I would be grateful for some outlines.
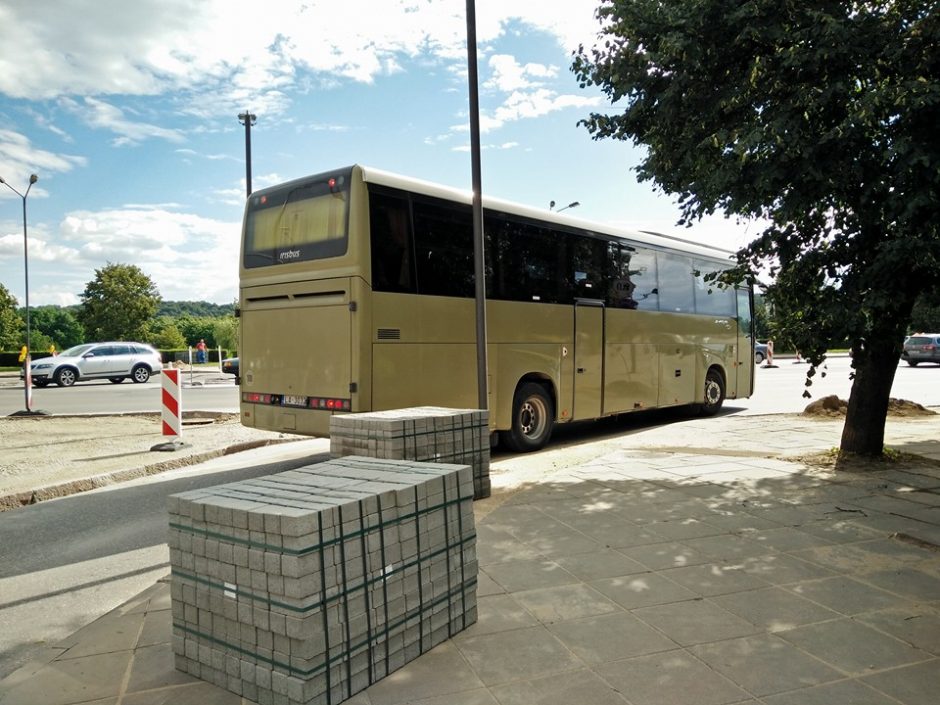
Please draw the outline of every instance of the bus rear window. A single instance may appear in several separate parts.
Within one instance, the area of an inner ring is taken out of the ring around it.
[[[244,266],[248,268],[274,265],[339,256],[346,253],[348,241],[347,232],[349,192],[349,178],[346,174],[314,177],[289,183],[281,187],[257,192],[250,197],[246,215],[244,245]]]

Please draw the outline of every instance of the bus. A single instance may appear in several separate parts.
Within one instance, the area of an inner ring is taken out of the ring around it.
[[[240,259],[240,415],[245,426],[315,436],[328,436],[331,415],[423,406],[478,408],[478,394],[472,198],[471,193],[359,165],[305,177],[252,193],[246,204]],[[488,417],[493,439],[518,452],[543,448],[556,425],[656,408],[688,406],[714,415],[726,400],[751,396],[754,384],[753,294],[749,287],[719,287],[710,276],[733,266],[730,252],[664,235],[605,227],[561,214],[484,197]]]

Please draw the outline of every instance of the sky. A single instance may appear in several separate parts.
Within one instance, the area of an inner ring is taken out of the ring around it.
[[[75,305],[96,271],[110,263],[136,265],[153,279],[163,299],[232,303],[237,299],[239,238],[246,188],[245,130],[236,116],[248,110],[258,118],[251,132],[253,189],[357,163],[468,190],[471,182],[465,0],[267,0],[258,3],[239,0],[3,0],[0,4],[0,177],[23,194],[33,173],[40,177],[27,196],[28,250],[24,259],[23,201],[0,184],[0,281],[24,306],[27,259],[30,305]],[[626,141],[594,141],[578,119],[612,108],[597,88],[581,89],[570,68],[573,50],[597,42],[596,0],[476,0],[483,194],[539,208],[580,202],[571,215],[621,227],[651,229],[734,250],[757,235],[757,227],[714,216],[689,229],[678,226],[679,210],[674,200],[634,177],[644,152]]]

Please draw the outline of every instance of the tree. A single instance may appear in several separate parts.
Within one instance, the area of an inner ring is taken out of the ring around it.
[[[17,350],[25,343],[25,323],[17,312],[17,301],[4,285],[0,284],[0,350]]]
[[[222,318],[216,319],[213,330],[213,338],[217,345],[228,351],[237,351],[238,347],[239,333],[239,320],[233,316],[226,316]]]
[[[172,318],[167,316],[159,316],[151,320],[147,336],[148,341],[157,348],[163,350],[177,350],[185,348],[187,344],[183,335]]]
[[[156,312],[160,297],[155,284],[144,272],[134,265],[115,264],[109,262],[106,266],[96,271],[95,279],[88,283],[80,297],[82,302],[79,318],[85,329],[87,340],[142,340],[146,336],[149,321]]]
[[[195,346],[200,339],[204,340],[209,347],[216,347],[216,342],[214,336],[214,327],[217,319],[209,317],[199,316],[182,315],[176,320],[176,324],[183,336],[186,340],[188,345]]]
[[[884,428],[890,390],[916,298],[940,282],[940,91],[940,16],[931,0],[743,0],[608,0],[596,11],[602,27],[596,47],[576,51],[572,67],[582,86],[598,85],[619,108],[610,114],[597,113],[582,121],[593,137],[631,140],[647,149],[637,175],[678,198],[684,224],[717,211],[771,222],[758,238],[738,253],[738,277],[768,265],[774,280],[767,293],[782,333],[811,363],[811,378],[832,342],[850,340],[853,357],[853,385],[840,450],[877,457],[883,450]]]
[[[81,325],[74,315],[68,310],[57,306],[48,305],[38,307],[31,310],[31,321],[32,337],[41,332],[60,351],[84,342],[84,331]],[[34,350],[40,350],[35,338],[32,342]],[[44,349],[48,349],[47,345]]]

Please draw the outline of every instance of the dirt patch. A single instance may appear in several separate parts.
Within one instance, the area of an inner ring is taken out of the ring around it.
[[[828,418],[845,417],[849,403],[835,395],[829,395],[813,402],[806,407],[802,413],[803,416],[820,418]],[[887,414],[892,417],[911,417],[935,415],[937,413],[917,403],[907,400],[891,398],[889,402]]]
[[[0,417],[0,510],[30,501],[65,494],[146,474],[150,474],[193,464],[230,452],[304,437],[244,427],[235,413],[192,412],[184,414],[182,436],[184,446],[172,453],[151,450],[166,439],[162,436],[160,415],[148,413],[102,416]]]
[[[839,449],[835,448],[827,451],[787,458],[814,468],[835,471],[851,473],[868,473],[901,469],[915,472],[919,469],[931,469],[936,470],[940,465],[938,461],[913,454],[905,453],[886,448],[884,454],[878,458],[873,457],[843,453]]]

